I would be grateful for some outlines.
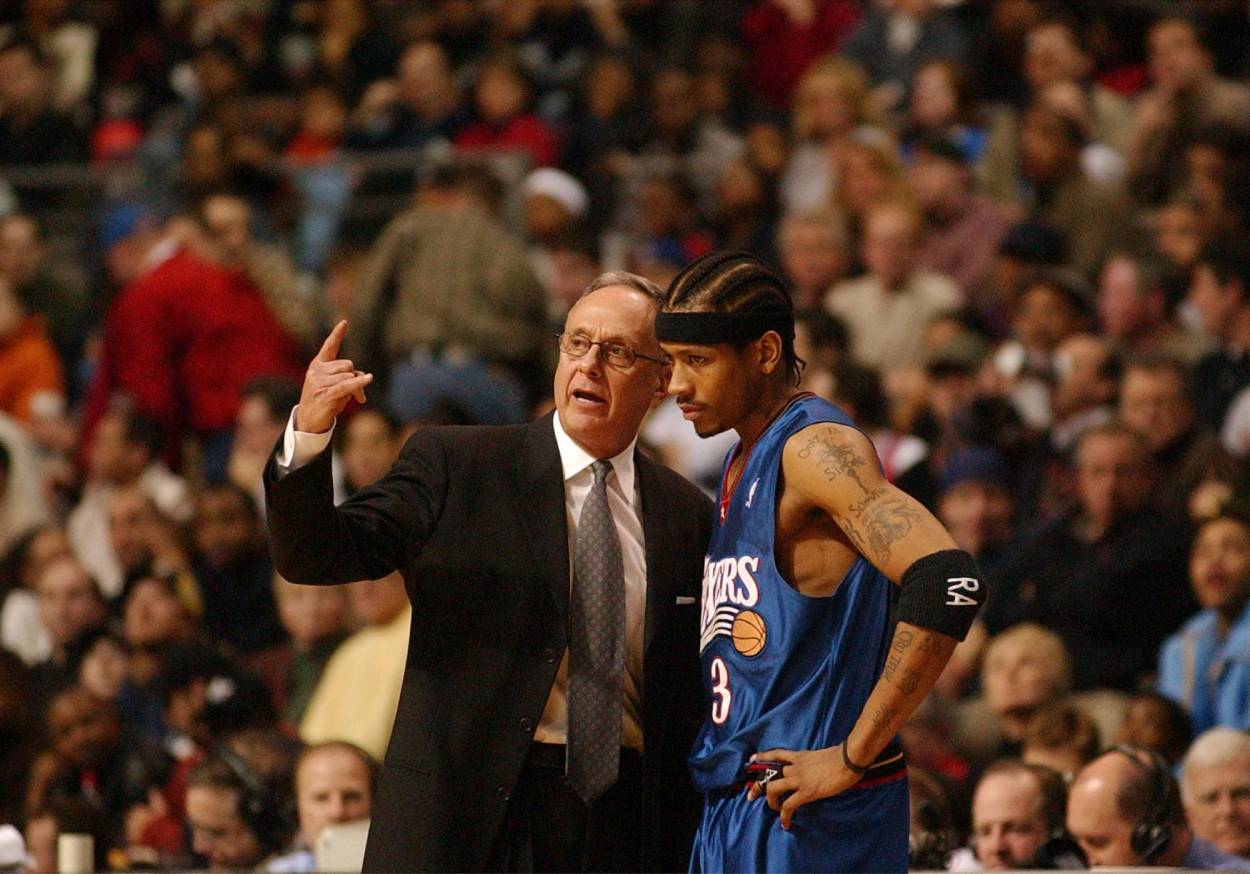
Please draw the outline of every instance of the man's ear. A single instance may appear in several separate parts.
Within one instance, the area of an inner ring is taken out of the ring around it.
[[[758,363],[762,372],[767,375],[771,375],[781,364],[783,357],[783,346],[779,333],[769,330],[756,341],[758,352]]]

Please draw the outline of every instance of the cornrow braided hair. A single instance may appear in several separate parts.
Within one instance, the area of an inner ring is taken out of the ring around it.
[[[663,310],[669,312],[794,313],[793,302],[785,281],[757,257],[739,250],[709,254],[692,261],[671,281]],[[783,353],[789,372],[797,386],[805,363],[795,354],[793,333],[782,337]]]

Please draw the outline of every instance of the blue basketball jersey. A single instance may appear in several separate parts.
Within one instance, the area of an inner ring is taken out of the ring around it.
[[[705,561],[701,618],[701,662],[710,708],[689,760],[694,784],[709,797],[691,867],[704,870],[754,870],[849,865],[844,870],[891,870],[906,865],[906,771],[897,741],[891,742],[857,788],[799,809],[794,833],[783,833],[762,800],[748,804],[738,787],[749,755],[773,748],[812,750],[841,744],[856,723],[881,671],[889,644],[893,584],[867,561],[859,557],[831,597],[803,596],[781,576],[775,561],[775,517],[783,448],[790,437],[808,426],[828,422],[855,427],[844,411],[814,396],[801,394],[774,420],[751,449],[733,491],[727,495],[723,476],[717,522]],[[719,835],[725,822],[736,822],[733,835]],[[858,837],[871,829],[871,847]],[[743,834],[742,826],[750,821],[759,825]],[[841,823],[838,827],[817,825],[824,821]],[[803,831],[820,839],[801,840]]]

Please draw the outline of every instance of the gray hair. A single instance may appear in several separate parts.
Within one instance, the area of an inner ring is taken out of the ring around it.
[[[1182,796],[1186,804],[1191,802],[1188,777],[1190,767],[1203,767],[1220,766],[1238,758],[1250,760],[1250,733],[1227,727],[1215,727],[1201,734],[1191,745],[1182,762],[1182,778],[1181,782]]]
[[[666,294],[658,285],[642,276],[627,271],[619,270],[602,273],[591,282],[579,297],[583,298],[595,291],[609,286],[623,286],[641,293],[651,299],[657,308],[662,308],[666,300]]]

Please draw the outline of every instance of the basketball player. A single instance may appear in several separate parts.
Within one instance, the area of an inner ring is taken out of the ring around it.
[[[885,481],[873,446],[843,411],[811,394],[798,393],[792,301],[782,281],[750,254],[722,253],[699,258],[674,279],[656,323],[658,337],[674,365],[670,391],[702,437],[734,428],[740,439],[724,468],[716,529],[704,562],[700,649],[710,708],[690,760],[694,782],[706,798],[691,870],[905,870],[907,865],[908,799],[905,762],[895,734],[935,682],[957,642],[964,637],[986,593],[978,568],[928,511]],[[895,627],[891,633],[892,582],[899,583]]]

